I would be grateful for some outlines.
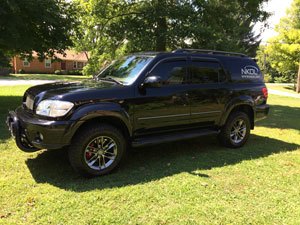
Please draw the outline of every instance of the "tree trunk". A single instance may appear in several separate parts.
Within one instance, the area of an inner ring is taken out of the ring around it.
[[[297,80],[297,84],[296,93],[300,93],[300,61],[299,63],[298,76]]]
[[[90,59],[88,53],[88,51],[83,51],[89,63]]]
[[[156,51],[166,51],[166,34],[167,26],[166,19],[165,17],[163,18],[158,18],[156,37]]]
[[[155,9],[156,12],[155,13],[157,26],[156,28],[155,35],[156,43],[155,50],[158,51],[166,51],[167,33],[167,28],[168,30],[167,23],[167,19],[163,12],[163,9],[164,11],[166,6],[167,8],[166,1],[164,0],[160,0],[156,2]]]

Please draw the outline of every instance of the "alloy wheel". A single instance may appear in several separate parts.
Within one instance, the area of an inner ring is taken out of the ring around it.
[[[231,130],[230,134],[230,138],[233,143],[238,144],[243,141],[246,135],[247,130],[245,121],[243,119],[239,119],[234,122],[232,127]]]
[[[102,170],[108,167],[115,161],[117,154],[117,145],[115,141],[111,138],[106,136],[99,136],[91,141],[87,146],[85,149],[84,154],[85,163],[92,169],[97,170]]]

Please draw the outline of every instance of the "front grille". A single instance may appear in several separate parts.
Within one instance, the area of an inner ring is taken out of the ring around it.
[[[26,99],[25,104],[28,109],[33,110],[34,100],[34,98],[32,96],[28,95],[27,95]]]

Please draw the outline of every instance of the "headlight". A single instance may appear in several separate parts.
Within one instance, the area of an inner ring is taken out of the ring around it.
[[[44,100],[39,103],[37,108],[36,110],[36,114],[45,116],[54,117],[58,117],[66,115],[72,108],[74,105],[73,103],[65,101],[53,100]]]

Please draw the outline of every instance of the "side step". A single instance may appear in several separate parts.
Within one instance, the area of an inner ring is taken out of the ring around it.
[[[221,131],[217,130],[200,130],[202,131],[197,130],[199,131],[186,132],[171,134],[160,136],[156,136],[147,138],[143,138],[135,139],[131,142],[132,147],[139,147],[149,145],[161,144],[162,143],[177,141],[194,138],[206,135],[218,134]]]

